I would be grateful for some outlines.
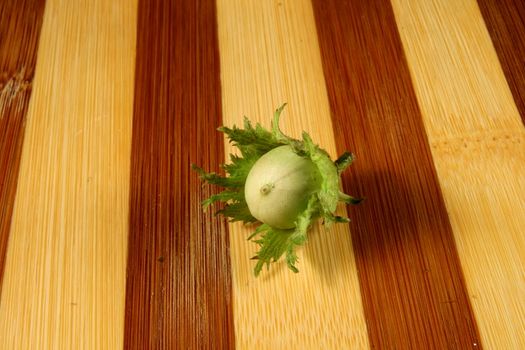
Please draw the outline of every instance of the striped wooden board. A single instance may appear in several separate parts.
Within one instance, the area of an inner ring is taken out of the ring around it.
[[[525,2],[518,0],[170,0],[3,0],[0,7],[0,349],[10,349],[525,349]],[[297,138],[304,129],[333,156],[351,149],[358,159],[342,179],[345,192],[368,197],[361,206],[338,209],[353,222],[328,229],[314,225],[306,245],[299,251],[299,273],[294,274],[279,262],[255,279],[253,273],[255,245],[245,239],[253,229],[201,210],[200,202],[219,189],[203,186],[189,164],[195,163],[215,172],[233,150],[216,127],[242,123],[243,115],[268,127],[274,108],[288,101],[282,120],[283,130]]]

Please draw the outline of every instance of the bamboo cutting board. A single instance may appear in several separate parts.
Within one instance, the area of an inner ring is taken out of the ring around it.
[[[146,0],[7,0],[0,2],[0,349],[179,349],[524,349],[525,343],[525,4],[518,0],[372,0],[180,0],[176,1]],[[274,108],[287,101],[281,128],[297,138],[304,129],[334,157],[348,149],[358,156],[340,184],[347,193],[368,197],[362,206],[338,209],[353,222],[328,229],[314,225],[306,245],[299,250],[299,273],[294,274],[279,262],[255,279],[252,259],[257,247],[246,239],[253,228],[228,222],[201,209],[200,202],[219,189],[202,186],[189,164],[195,163],[215,172],[234,150],[215,128],[241,124],[244,115],[268,127]]]

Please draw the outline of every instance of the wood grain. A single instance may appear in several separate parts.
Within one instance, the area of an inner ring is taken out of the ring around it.
[[[221,123],[221,99],[215,3],[211,0],[199,1],[190,0],[178,1],[144,0],[139,2],[139,12],[131,168],[130,221],[125,329],[125,349],[140,349],[233,348],[234,336],[232,312],[228,232],[225,221],[212,216],[211,212],[203,213],[200,202],[211,194],[210,188],[202,188],[197,174],[190,169],[190,164],[195,163],[207,169],[218,171],[218,165],[224,161],[223,138],[215,130]]]
[[[230,228],[236,345],[240,349],[365,349],[369,347],[357,277],[357,272],[348,225],[335,225],[329,230],[316,225],[310,233],[306,246],[299,250],[299,273],[295,274],[286,268],[283,262],[277,263],[257,278],[253,276],[254,261],[250,260],[258,247],[245,239],[255,228],[232,224]],[[309,1],[295,1],[219,0],[218,5],[218,16],[224,124],[241,126],[243,114],[269,128],[274,109],[284,102],[288,102],[282,118],[282,129],[297,138],[304,129],[335,158],[335,145],[312,8]],[[231,145],[224,143],[228,153],[232,151]],[[346,215],[344,208],[339,214]]]
[[[454,1],[394,0],[393,5],[423,118],[448,212],[471,300],[484,346],[494,349],[525,349],[525,234],[525,129],[477,4],[474,0]]]
[[[3,349],[118,349],[123,347],[126,249],[128,218],[129,165],[131,148],[132,94],[134,63],[136,3],[127,0],[95,1],[47,0],[45,9],[28,114],[8,247],[0,306],[0,338]]]
[[[525,123],[525,2],[521,0],[478,0],[478,4],[491,37],[499,59],[501,64],[523,122]]]
[[[462,274],[452,232],[434,167],[428,142],[390,3],[386,1],[326,1],[314,0],[314,6],[324,69],[332,113],[335,134],[338,150],[352,149],[358,157],[351,173],[343,178],[344,187],[347,192],[367,196],[367,201],[361,206],[350,210],[349,215],[353,218],[352,231],[364,307],[372,348],[384,349],[389,348],[408,349],[412,348],[439,349],[451,348],[464,349],[479,347],[479,339]]]
[[[27,109],[29,102],[35,66],[36,57],[45,1],[25,0],[21,1],[7,0],[0,3],[0,294],[12,213],[18,177],[19,166],[25,127]]]
[[[6,252],[0,299],[0,349],[234,348],[251,349],[459,348],[525,349],[525,159],[523,30],[523,3],[510,0],[327,0],[262,0],[150,0],[41,0],[1,0],[0,5],[0,268]],[[368,197],[362,205],[347,211],[354,222],[329,229],[316,225],[299,254],[298,275],[281,263],[253,278],[255,244],[245,240],[253,228],[228,223],[201,210],[200,201],[219,189],[203,186],[189,167],[192,162],[214,171],[232,148],[215,129],[222,124],[241,124],[243,114],[268,127],[274,108],[288,101],[282,120],[283,129],[297,138],[304,129],[334,157],[345,149],[356,152],[357,160],[342,182],[347,192]]]

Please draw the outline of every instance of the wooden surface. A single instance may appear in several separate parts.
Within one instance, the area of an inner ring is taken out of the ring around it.
[[[393,2],[415,87],[437,170],[455,237],[457,249],[482,338],[482,343],[488,348],[500,348],[519,349],[525,347],[525,274],[525,131],[510,90],[500,65],[496,64],[497,57],[476,3],[464,0],[449,6],[436,1],[429,7],[415,1],[410,8],[398,1]],[[439,62],[430,62],[438,54],[440,58]],[[448,31],[440,31],[445,22]]]
[[[227,228],[225,221],[213,217],[212,212],[203,213],[198,204],[212,193],[209,187],[203,188],[190,167],[191,163],[202,164],[217,171],[224,158],[223,137],[215,130],[221,123],[221,97],[215,5],[213,1],[202,1],[197,6],[193,0],[187,0],[174,2],[141,0],[139,6],[132,149],[131,154],[130,215],[125,328],[125,349],[163,349],[208,348],[227,349],[233,347],[234,330],[232,325],[231,286]]]
[[[35,67],[39,37],[44,9],[44,1],[3,1],[0,5],[0,277],[4,268],[10,226],[17,182],[28,107]]]
[[[307,246],[299,252],[299,274],[292,274],[283,262],[256,278],[253,274],[253,262],[249,259],[256,254],[257,246],[246,240],[254,228],[235,224],[230,226],[232,270],[233,306],[237,349],[369,348],[353,249],[348,225],[333,226],[329,231],[318,225],[314,228]],[[287,100],[289,104],[283,113],[282,129],[289,134],[299,138],[304,129],[333,156],[337,157],[319,51],[312,7],[308,1],[295,1],[292,7],[264,1],[218,1],[219,34],[221,65],[221,76],[224,106],[223,120],[226,125],[241,125],[243,114],[269,128],[273,110]],[[225,147],[232,153],[231,146],[226,143]],[[273,45],[263,45],[264,41]]]
[[[46,2],[41,32],[32,94],[29,107],[2,285],[0,305],[0,337],[4,349],[69,349],[122,348],[124,319],[126,256],[127,252],[131,130],[132,119],[136,8],[130,1],[106,1],[74,2],[67,0],[50,0]]]
[[[349,214],[354,221],[351,225],[370,340],[372,348],[386,349],[397,348],[450,348],[467,349],[480,342],[455,248],[454,239],[436,174],[416,97],[413,88],[391,5],[388,1],[363,2],[352,1],[350,6],[339,1],[314,0],[326,80],[333,82],[328,89],[333,115],[335,135],[339,153],[346,149],[352,149],[359,157],[350,174],[342,180],[347,193],[367,194],[366,205],[350,209]],[[358,32],[343,24],[349,22],[362,29]]]
[[[520,0],[479,0],[478,4],[495,47],[499,59],[523,122],[525,123],[525,2]]]
[[[120,349],[236,348],[243,349],[422,349],[525,349],[525,135],[523,102],[524,12],[522,1],[408,0],[341,1],[299,0],[104,1],[100,0],[1,1],[0,7],[0,269],[0,341],[4,349]],[[274,108],[288,101],[282,120],[283,130],[297,137],[304,129],[334,157],[345,150],[354,151],[358,158],[341,182],[347,192],[368,197],[361,206],[338,210],[352,218],[352,223],[326,229],[317,224],[299,254],[298,275],[279,263],[256,278],[252,274],[255,245],[245,239],[252,229],[201,212],[200,201],[218,189],[202,186],[189,164],[193,162],[215,172],[232,149],[215,128],[240,123],[244,114],[268,127]]]

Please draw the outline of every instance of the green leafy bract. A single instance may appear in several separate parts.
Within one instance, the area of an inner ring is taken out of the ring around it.
[[[245,223],[257,222],[250,212],[244,196],[244,186],[248,175],[252,167],[262,155],[275,148],[284,145],[288,145],[300,156],[310,159],[317,167],[322,178],[321,186],[317,191],[311,194],[306,208],[297,218],[295,222],[295,228],[287,230],[274,228],[262,222],[248,239],[258,244],[260,248],[255,257],[257,261],[254,271],[255,275],[259,274],[265,265],[269,267],[271,263],[277,261],[284,255],[288,267],[295,272],[299,272],[295,265],[297,261],[296,248],[306,242],[308,229],[316,218],[322,218],[325,224],[349,222],[348,219],[334,214],[339,201],[349,204],[357,204],[362,200],[349,196],[339,190],[339,184],[340,174],[354,161],[354,156],[347,151],[333,163],[327,152],[317,146],[305,131],[302,135],[302,140],[293,139],[285,135],[279,128],[279,122],[280,116],[286,104],[284,104],[274,112],[271,132],[265,129],[259,123],[254,127],[245,116],[243,129],[234,126],[230,128],[221,126],[218,130],[226,134],[230,142],[239,149],[241,156],[230,155],[231,163],[223,166],[226,176],[215,173],[207,173],[196,165],[192,165],[193,169],[197,171],[203,181],[226,188],[223,192],[211,196],[202,203],[205,208],[216,202],[223,202],[225,206],[216,213],[228,217],[232,221],[241,221]]]

